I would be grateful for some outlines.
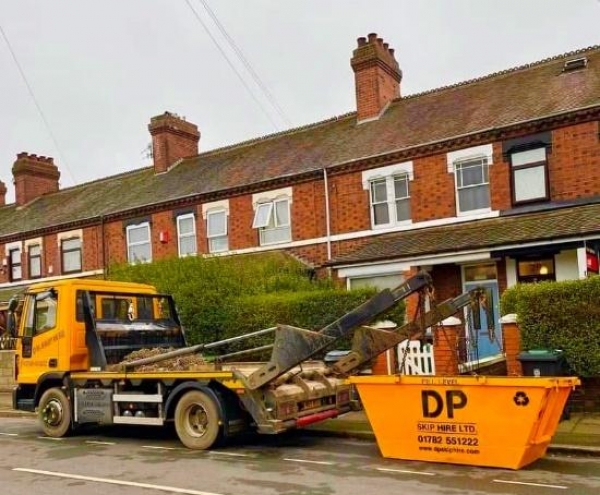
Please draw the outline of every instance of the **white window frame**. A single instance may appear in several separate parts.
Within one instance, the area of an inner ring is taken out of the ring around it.
[[[149,222],[142,222],[138,224],[127,225],[126,230],[127,252],[127,258],[129,263],[133,264],[137,262],[144,263],[148,263],[152,262],[152,248],[151,227]],[[149,246],[149,259],[141,260],[132,259],[132,254],[131,249],[138,246],[146,245],[147,243]],[[148,233],[148,237],[147,241],[140,241],[131,243],[130,238],[130,232],[133,230],[140,229],[142,228],[146,228]]]
[[[259,242],[261,246],[291,242],[292,238],[291,231],[291,198],[287,197],[280,197],[270,201],[257,204],[253,224],[253,228],[258,229],[259,233]],[[277,205],[285,202],[287,210],[287,223],[280,224],[277,215]],[[287,234],[284,238],[273,241],[264,240],[270,234],[277,231],[285,233],[287,229]]]
[[[177,229],[178,251],[179,257],[192,256],[197,254],[198,250],[196,232],[196,219],[194,213],[189,213],[176,216]],[[194,248],[193,252],[185,253],[182,252],[182,239],[187,239],[191,237],[194,241]],[[181,230],[181,222],[185,220],[192,220],[192,232],[182,233]]]
[[[208,244],[208,249],[209,253],[217,253],[229,251],[228,232],[228,212],[226,208],[219,208],[206,211],[206,228]],[[223,231],[211,232],[210,225],[210,218],[217,215],[224,215],[224,226]],[[224,242],[224,244],[220,244]]]
[[[483,215],[492,212],[491,202],[490,173],[493,162],[493,144],[488,144],[459,150],[447,153],[447,159],[448,173],[454,173],[454,187],[456,211],[457,217]],[[459,188],[457,168],[470,162],[478,161],[477,160],[487,161],[487,181],[477,185],[471,185]],[[487,184],[489,196],[489,207],[461,211],[459,197],[459,189],[463,189],[474,187],[478,187],[483,184]]]
[[[454,162],[455,178],[456,212],[457,211],[457,216],[474,215],[491,212],[491,197],[489,175],[489,164],[486,157],[473,157]],[[460,192],[481,187],[483,186],[487,186],[488,198],[488,206],[483,208],[461,209]],[[459,179],[462,173],[463,167],[474,167],[475,162],[479,162],[480,167],[487,169],[487,173],[482,173],[482,182],[475,184],[463,185],[459,185]],[[484,179],[487,174],[487,180]]]
[[[372,230],[412,224],[412,213],[410,210],[410,182],[414,179],[413,166],[413,161],[408,161],[374,169],[363,171],[362,176],[363,189],[368,191],[369,197],[369,211]],[[385,180],[386,188],[386,201],[388,209],[388,214],[389,222],[385,223],[375,224],[375,217],[372,186],[375,182]],[[408,219],[397,219],[397,204],[398,200],[408,200],[410,216]],[[395,182],[397,178],[404,178],[407,182],[407,189],[408,195],[400,198],[396,198],[395,193]]]
[[[397,202],[407,200],[409,205],[409,213],[410,211],[410,178],[408,173],[405,172],[385,177],[376,177],[369,180],[370,215],[371,219],[371,225],[373,229],[383,228],[398,225],[410,224],[412,221],[411,215],[406,219],[398,219],[397,214]],[[375,202],[373,192],[373,186],[376,182],[380,182],[385,180],[386,197],[385,201]],[[386,204],[388,213],[389,222],[376,224],[375,211],[375,206],[381,204]],[[396,179],[402,179],[406,181],[408,195],[401,197],[396,197],[395,186]]]

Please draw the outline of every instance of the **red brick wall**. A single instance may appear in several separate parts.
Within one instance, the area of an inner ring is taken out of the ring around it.
[[[454,174],[448,172],[446,154],[442,154],[413,160],[414,174],[414,180],[410,182],[411,210],[413,222],[418,222],[456,216],[455,197]]]
[[[324,183],[321,179],[310,183],[303,183],[293,187],[293,197],[291,209],[292,215],[292,232],[293,240],[303,240],[321,237],[326,234],[325,198]]]
[[[369,192],[363,189],[362,184],[362,173],[354,173],[341,175],[330,178],[329,182],[330,188],[330,207],[331,229],[332,234],[352,232],[370,229]]]
[[[230,213],[229,220],[229,246],[231,250],[241,249],[258,246],[258,234],[257,230],[252,228],[254,213],[251,195],[229,198],[229,209]],[[292,225],[292,234],[296,226]],[[293,214],[293,204],[292,206],[292,216]]]
[[[549,155],[549,171],[552,200],[561,200],[579,198],[600,194],[600,143],[598,137],[598,122],[590,122],[555,130],[552,134],[552,151]]]
[[[151,229],[152,251],[152,259],[156,260],[168,257],[178,256],[178,248],[177,229],[172,210],[152,215]],[[167,241],[161,243],[160,238],[161,232],[165,233]]]

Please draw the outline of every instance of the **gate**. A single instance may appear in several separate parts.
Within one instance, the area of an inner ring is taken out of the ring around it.
[[[435,375],[435,363],[433,349],[433,345],[428,343],[423,344],[418,340],[405,340],[398,345],[398,353],[399,373],[409,375]]]

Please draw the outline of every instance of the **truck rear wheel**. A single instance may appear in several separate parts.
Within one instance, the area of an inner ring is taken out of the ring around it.
[[[214,400],[206,394],[197,390],[192,390],[184,394],[177,404],[174,417],[175,428],[178,436],[182,443],[187,447],[191,449],[202,450],[208,449],[218,442],[220,434],[220,421],[218,407]]]
[[[63,390],[59,388],[50,388],[44,392],[40,400],[38,414],[44,432],[47,436],[57,438],[67,436],[71,431],[71,413],[70,402],[67,396]]]

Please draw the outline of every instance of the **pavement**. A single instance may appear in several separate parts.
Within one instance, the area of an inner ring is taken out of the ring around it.
[[[571,413],[569,419],[560,422],[556,432],[548,449],[549,452],[585,456],[600,456],[600,413]],[[349,412],[337,418],[327,420],[307,427],[307,429],[316,434],[339,437],[367,439],[375,441],[375,437],[367,416],[363,410]],[[13,410],[11,392],[0,390],[0,418],[13,417],[36,419],[36,415],[32,413]]]

